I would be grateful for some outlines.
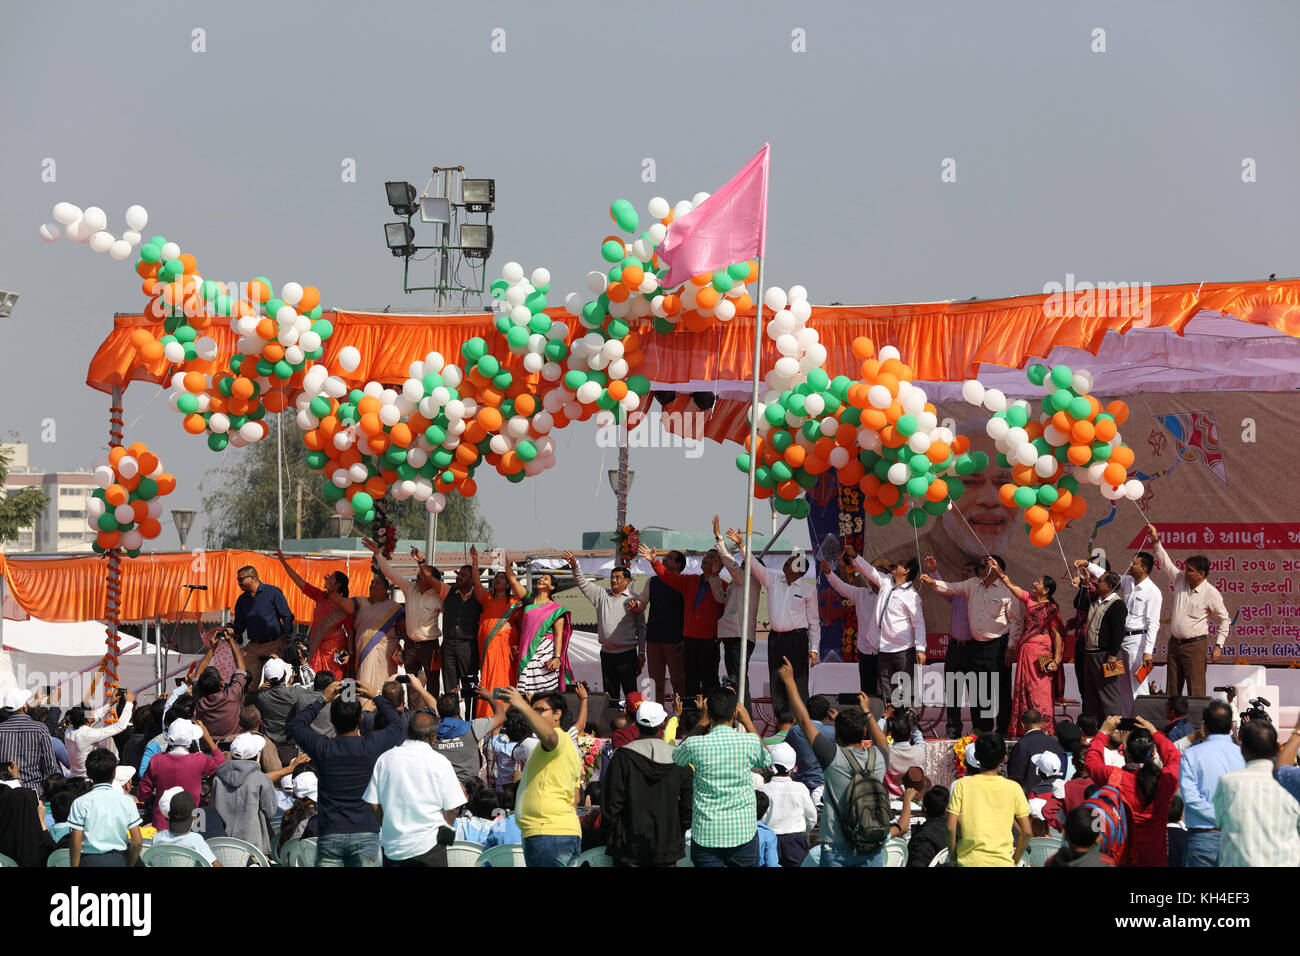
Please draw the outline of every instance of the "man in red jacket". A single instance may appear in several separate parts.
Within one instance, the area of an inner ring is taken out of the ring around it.
[[[707,552],[701,560],[701,573],[688,575],[670,571],[658,560],[654,549],[642,544],[639,555],[651,564],[659,578],[683,596],[684,608],[683,625],[685,672],[685,689],[682,696],[687,697],[708,693],[719,686],[719,646],[717,632],[718,622],[726,605],[726,586],[720,577],[722,565],[720,556],[714,549]]]
[[[1127,732],[1124,748],[1126,763],[1122,768],[1105,764],[1105,748],[1110,735],[1118,731],[1122,717],[1114,715],[1108,717],[1089,746],[1085,761],[1086,769],[1091,780],[1098,785],[1113,784],[1118,790],[1130,816],[1129,836],[1119,866],[1164,867],[1168,861],[1167,828],[1170,802],[1178,789],[1181,751],[1143,717],[1131,718],[1136,728]],[[1157,769],[1153,758],[1158,753],[1162,767]]]

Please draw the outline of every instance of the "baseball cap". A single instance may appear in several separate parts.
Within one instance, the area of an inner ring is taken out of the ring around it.
[[[316,800],[318,791],[318,779],[315,773],[308,771],[294,777],[293,790],[295,796],[302,799]]]
[[[183,787],[175,786],[168,789],[161,794],[158,800],[158,808],[164,816],[168,816],[170,812],[171,800],[178,794],[186,792]]]
[[[13,688],[4,692],[3,700],[3,708],[10,710],[18,710],[25,706],[30,701],[33,696],[31,692],[21,688]]]
[[[974,769],[981,769],[975,755],[975,746],[973,742],[967,745],[965,753],[965,760],[968,766]]]
[[[667,712],[661,705],[653,701],[642,701],[636,709],[636,722],[639,726],[651,729],[657,728],[663,724],[667,718]]]
[[[1046,777],[1060,776],[1062,772],[1060,759],[1054,752],[1047,751],[1034,755],[1031,759],[1031,763]]]
[[[770,751],[773,765],[788,771],[795,768],[797,761],[797,756],[795,750],[790,744],[782,742],[771,747]]]
[[[261,753],[265,746],[265,738],[258,734],[247,732],[235,737],[230,746],[230,754],[237,759],[256,759]]]
[[[189,746],[202,739],[202,733],[198,726],[193,721],[179,717],[171,723],[167,729],[167,739],[169,747]]]
[[[282,660],[278,658],[269,658],[264,662],[262,672],[265,679],[269,681],[274,680],[285,680],[289,675],[290,671],[288,665]]]
[[[628,694],[624,702],[624,707],[629,710],[635,713],[644,700],[644,696],[638,692],[633,692]]]

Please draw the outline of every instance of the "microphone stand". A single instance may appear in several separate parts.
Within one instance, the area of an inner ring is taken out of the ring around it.
[[[161,658],[158,678],[159,683],[156,693],[160,697],[164,689],[161,684],[166,672],[166,662],[168,649],[173,646],[176,634],[186,609],[195,589],[185,585],[181,585],[187,592],[185,600],[173,627],[172,631],[165,644],[160,647]]]

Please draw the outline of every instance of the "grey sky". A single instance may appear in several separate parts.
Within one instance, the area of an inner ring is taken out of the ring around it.
[[[146,236],[162,233],[196,255],[204,275],[223,280],[261,275],[319,285],[326,307],[429,307],[432,299],[402,295],[400,265],[382,245],[385,178],[424,183],[430,165],[459,163],[498,182],[492,278],[507,259],[552,270],[555,305],[597,267],[611,199],[683,198],[719,187],[766,139],[772,142],[768,282],[806,285],[814,302],[878,303],[1027,294],[1070,272],[1093,281],[1214,281],[1296,274],[1295,209],[1300,208],[1297,40],[1300,6],[1293,3],[655,3],[330,3],[8,3],[0,15],[0,58],[4,63],[0,286],[23,295],[0,334],[0,432],[20,431],[36,465],[85,468],[106,443],[107,397],[84,386],[86,365],[117,311],[136,311],[143,301],[132,265],[66,242],[47,247],[36,235],[56,201],[103,205],[117,234],[126,205],[138,202],[151,212]],[[501,544],[573,546],[581,530],[613,526],[614,502],[602,471],[616,463],[587,422],[561,432],[558,467],[516,486],[485,472],[479,497]],[[732,525],[743,518],[744,482],[733,463],[738,448],[712,445],[694,462],[669,449],[635,453],[631,521],[703,531],[715,509]],[[185,433],[155,386],[136,383],[127,391],[128,440],[146,440],[180,481],[168,504],[198,506],[198,480],[221,459]],[[359,182],[340,182],[342,158],[356,159]],[[40,444],[40,421],[55,418],[57,442]],[[957,160],[957,183],[939,182],[944,158]],[[656,160],[657,183],[640,182],[642,158]],[[491,53],[491,30],[506,29],[507,53]],[[44,157],[57,161],[57,183],[40,182]],[[205,29],[207,53],[190,52],[193,28]],[[1242,183],[1243,158],[1256,160],[1258,182]],[[1105,29],[1107,53],[1091,52],[1093,28]],[[794,29],[806,30],[806,53],[790,51]]]

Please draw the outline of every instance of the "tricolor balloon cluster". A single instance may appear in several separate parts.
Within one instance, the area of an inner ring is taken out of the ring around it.
[[[675,290],[661,287],[668,270],[662,266],[656,252],[671,223],[692,213],[710,194],[702,192],[671,207],[666,198],[654,197],[646,207],[653,222],[638,234],[641,219],[631,201],[619,198],[610,207],[610,217],[630,238],[609,234],[601,242],[601,255],[610,265],[608,272],[590,272],[587,278],[588,291],[597,298],[584,302],[581,295],[573,292],[566,297],[565,308],[579,319],[584,328],[602,332],[610,339],[624,339],[636,319],[651,317],[654,331],[663,335],[679,327],[689,331],[703,331],[718,321],[730,321],[735,315],[752,311],[755,306],[746,285],[757,278],[757,262],[749,261],[693,276]]]
[[[987,467],[987,455],[968,454],[969,442],[939,424],[936,411],[893,346],[885,346],[877,356],[873,343],[865,337],[853,341],[853,354],[861,362],[858,382],[842,375],[832,379],[822,368],[828,354],[815,329],[806,326],[812,312],[805,288],[796,285],[787,292],[775,287],[764,292],[764,304],[776,313],[765,329],[781,355],[764,377],[766,389],[757,408],[760,462],[754,470],[758,498],[776,497],[774,510],[803,519],[810,511],[802,493],[814,486],[821,474],[834,467],[840,485],[857,485],[864,494],[864,507],[876,525],[883,525],[900,515],[919,528],[929,516],[941,514],[965,489],[957,477]],[[749,450],[737,458],[738,470],[749,472]]]
[[[58,202],[53,209],[53,222],[43,224],[39,231],[41,238],[48,242],[57,242],[62,235],[75,242],[86,243],[96,252],[108,252],[113,259],[124,260],[130,256],[133,248],[142,241],[140,231],[145,228],[148,218],[146,210],[138,205],[132,205],[126,210],[125,217],[126,228],[119,238],[107,230],[107,216],[103,209],[97,206],[91,206],[83,209],[69,202]]]
[[[158,536],[161,530],[159,518],[162,513],[161,498],[174,490],[176,483],[172,475],[165,472],[159,458],[142,442],[136,442],[128,447],[114,446],[108,455],[97,459],[92,466],[93,478],[98,487],[87,501],[87,521],[97,535],[92,547],[97,554],[120,547],[130,557],[137,557],[144,541]]]
[[[996,443],[999,466],[1011,469],[1013,481],[1000,487],[998,496],[1005,506],[1022,510],[1031,543],[1041,547],[1050,544],[1058,532],[1086,512],[1087,505],[1079,491],[1082,484],[1095,484],[1107,500],[1142,498],[1145,489],[1141,481],[1126,477],[1135,459],[1133,451],[1123,443],[1118,429],[1130,413],[1124,402],[1114,401],[1105,406],[1090,393],[1093,385],[1091,373],[1061,365],[1032,364],[1026,371],[1029,382],[1044,389],[1040,415],[1036,419],[1027,400],[1009,402],[1000,390],[987,388],[976,379],[963,383],[962,396],[971,405],[981,406],[994,413],[985,426],[987,433]]]

